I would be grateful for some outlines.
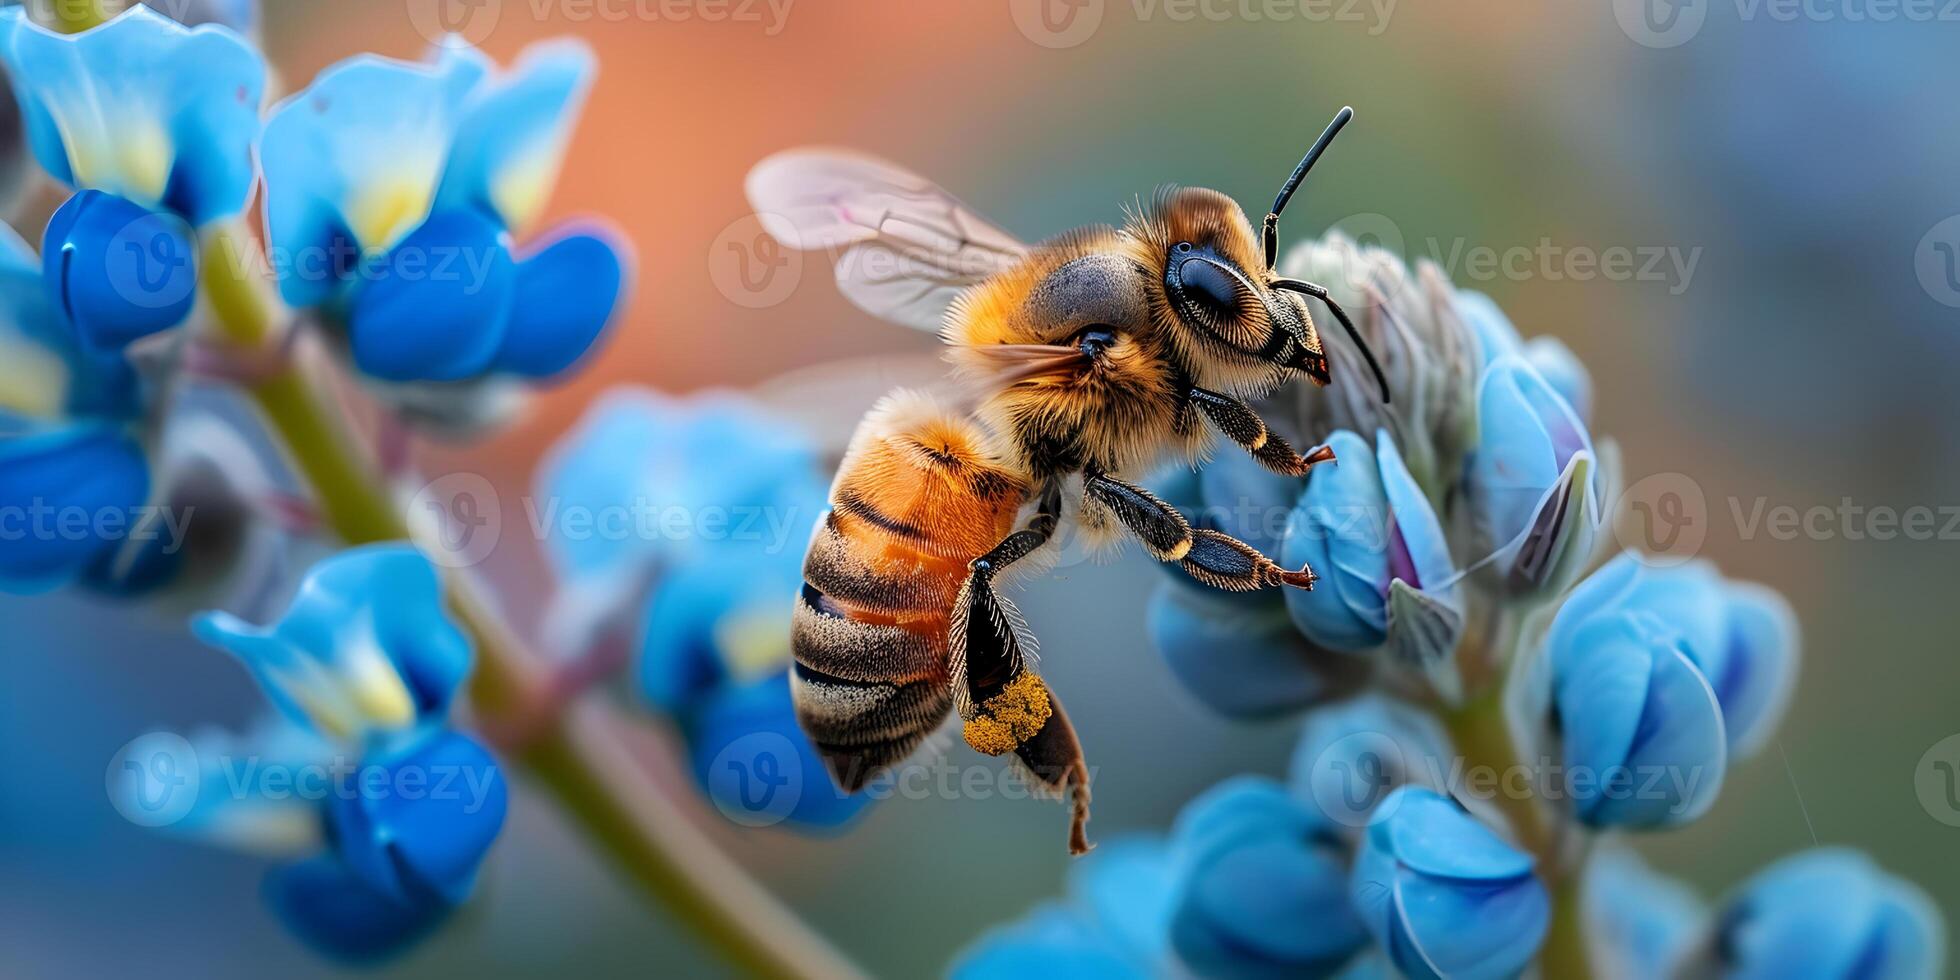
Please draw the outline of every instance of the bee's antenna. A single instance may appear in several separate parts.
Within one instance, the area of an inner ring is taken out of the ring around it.
[[[1354,112],[1351,106],[1344,106],[1338,113],[1308,151],[1282,187],[1263,225],[1263,238],[1266,266],[1269,271],[1275,267],[1277,253],[1277,224],[1280,214],[1303,179],[1342,128],[1353,118]]]

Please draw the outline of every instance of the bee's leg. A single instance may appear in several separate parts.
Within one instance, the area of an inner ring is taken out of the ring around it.
[[[1192,527],[1175,509],[1145,489],[1102,474],[1090,473],[1084,478],[1085,494],[1091,503],[1111,511],[1159,560],[1178,561],[1194,577],[1221,590],[1243,591],[1283,585],[1311,590],[1316,577],[1309,567],[1296,572],[1283,569],[1250,545],[1215,530]]]
[[[1027,648],[1031,643],[1017,609],[994,589],[994,577],[1005,567],[1030,553],[1052,538],[1060,513],[1060,486],[1052,484],[1043,493],[1036,512],[1025,527],[1008,536],[990,552],[972,562],[949,628],[953,675],[960,686],[958,703],[966,742],[977,751],[991,755],[1013,753],[1040,790],[1057,795],[1072,795],[1070,853],[1081,854],[1089,849],[1085,831],[1090,801],[1086,764],[1078,740],[1061,705],[1029,663]]]
[[[1303,476],[1317,463],[1333,461],[1334,452],[1324,444],[1303,455],[1298,453],[1263,420],[1249,405],[1238,399],[1194,386],[1188,396],[1226,436],[1244,448],[1256,459],[1270,470],[1286,476]]]

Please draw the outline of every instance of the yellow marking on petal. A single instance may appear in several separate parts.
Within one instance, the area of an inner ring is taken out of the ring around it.
[[[562,160],[563,146],[556,140],[552,140],[508,164],[494,179],[494,185],[490,190],[492,202],[513,230],[522,230],[541,214],[555,184]]]
[[[161,203],[174,162],[174,144],[159,122],[133,107],[98,119],[95,126],[83,127],[70,124],[51,106],[68,151],[70,167],[79,186],[98,188],[123,195],[140,204],[154,207]]]
[[[355,652],[344,661],[345,690],[362,720],[370,727],[397,729],[410,727],[417,717],[414,700],[400,674],[392,662],[376,648],[370,647]]]
[[[230,847],[267,858],[301,857],[323,845],[320,817],[311,807],[242,803],[228,806],[218,812],[200,834]]]
[[[380,249],[391,247],[427,217],[434,193],[434,181],[411,176],[395,176],[363,187],[349,204],[346,215],[350,230],[363,248]]]
[[[281,684],[284,691],[321,732],[334,739],[349,739],[355,734],[357,723],[338,698],[327,698],[315,693],[307,683]]]
[[[731,677],[738,681],[755,680],[783,669],[789,661],[792,610],[782,603],[756,603],[722,617],[714,626],[715,644]]]

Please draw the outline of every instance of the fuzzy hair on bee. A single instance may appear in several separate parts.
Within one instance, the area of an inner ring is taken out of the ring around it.
[[[793,684],[799,719],[840,786],[853,792],[878,771],[902,760],[954,713],[969,747],[1012,759],[1035,786],[1072,801],[1069,850],[1088,850],[1089,769],[1061,699],[1036,670],[1034,635],[998,586],[1043,567],[1061,522],[1072,519],[1092,540],[1134,537],[1158,560],[1178,562],[1198,581],[1225,590],[1313,586],[1312,569],[1286,570],[1246,543],[1190,521],[1135,482],[1170,460],[1194,465],[1221,434],[1275,472],[1297,477],[1334,457],[1325,446],[1297,453],[1249,405],[1298,376],[1327,385],[1330,365],[1303,297],[1316,298],[1350,331],[1379,381],[1382,375],[1345,314],[1322,287],[1276,275],[1277,218],[1305,174],[1353,113],[1344,108],[1288,178],[1257,235],[1240,205],[1216,191],[1170,188],[1129,213],[1122,227],[1087,226],[1027,247],[930,182],[891,163],[839,150],[797,150],[770,157],[749,174],[750,200],[788,245],[832,249],[843,293],[875,315],[939,333],[964,396],[956,407],[918,391],[894,390],[864,417],[845,454],[809,550],[793,618]]]

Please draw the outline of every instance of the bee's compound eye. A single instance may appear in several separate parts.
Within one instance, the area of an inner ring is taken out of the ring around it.
[[[1180,263],[1178,278],[1186,295],[1212,313],[1221,316],[1234,316],[1239,308],[1239,286],[1232,276],[1213,261],[1205,258],[1194,257],[1185,259]]]

